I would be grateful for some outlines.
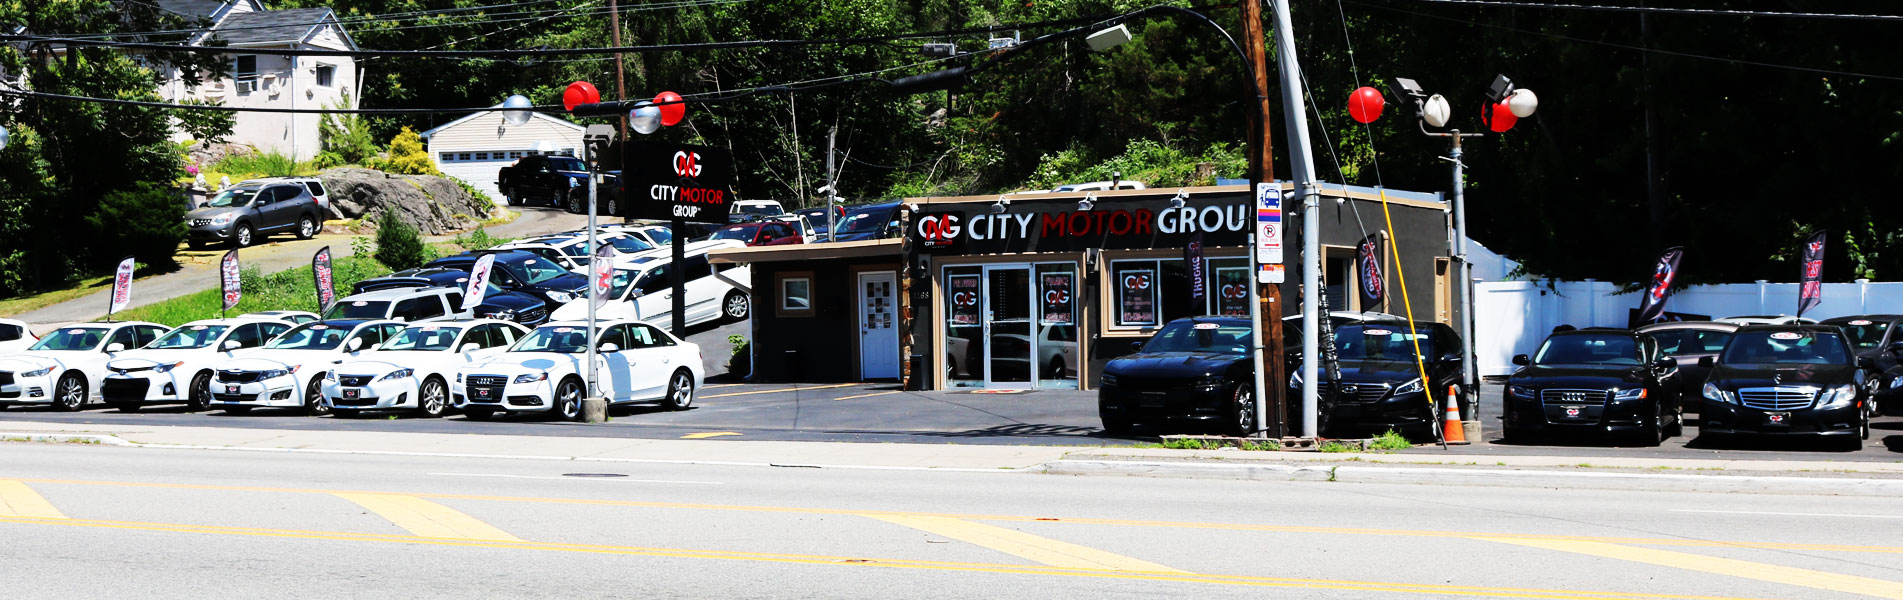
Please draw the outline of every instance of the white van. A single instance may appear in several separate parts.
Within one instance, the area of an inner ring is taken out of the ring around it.
[[[683,249],[685,260],[686,322],[691,325],[720,320],[744,320],[750,316],[751,269],[747,266],[730,264],[714,265],[708,261],[708,252],[724,248],[744,247],[743,243],[729,239],[690,243]],[[609,294],[610,299],[597,314],[598,318],[634,319],[665,325],[672,322],[672,291],[670,270],[674,268],[670,254],[659,250],[628,257],[617,257]],[[586,301],[575,301],[558,308],[550,319],[564,321],[585,319],[587,315]]]

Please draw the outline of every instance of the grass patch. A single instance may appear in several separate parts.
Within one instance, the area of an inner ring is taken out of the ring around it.
[[[232,316],[251,312],[271,310],[296,310],[313,311],[317,308],[315,288],[309,265],[263,276],[256,268],[245,269],[241,277],[242,296],[239,303],[226,314]],[[176,327],[190,321],[218,317],[223,302],[221,290],[214,288],[123,311],[116,315],[115,319],[147,321]],[[339,298],[348,295],[351,287],[358,281],[388,273],[389,269],[371,258],[352,256],[335,259],[333,273],[334,284]]]
[[[1323,443],[1317,450],[1324,453],[1347,453],[1358,452],[1361,450],[1358,446],[1346,444],[1334,441],[1329,441]]]
[[[1223,439],[1183,438],[1165,439],[1162,443],[1147,443],[1135,445],[1140,448],[1191,450],[1217,450],[1227,448],[1235,448],[1247,451],[1278,451],[1282,449],[1279,443],[1246,439],[1233,440]]]
[[[230,176],[234,184],[243,180],[263,177],[306,176],[315,175],[318,171],[310,163],[300,163],[288,156],[273,151],[255,154],[239,154],[227,155],[212,165],[209,170],[218,174]],[[218,181],[208,176],[209,183]]]
[[[465,250],[487,249],[499,245],[514,241],[516,238],[501,238],[490,235],[482,226],[474,230],[454,237],[449,242]]]
[[[1385,451],[1409,449],[1414,445],[1403,436],[1390,428],[1388,431],[1374,438],[1372,442],[1368,449]]]
[[[68,288],[8,299],[0,301],[0,316],[14,316],[77,298],[100,291],[109,290],[113,275],[80,279],[76,284]]]

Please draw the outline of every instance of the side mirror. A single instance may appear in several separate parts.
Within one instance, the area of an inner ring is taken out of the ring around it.
[[[1891,353],[1903,353],[1903,340],[1899,340],[1891,343],[1888,348]]]
[[[1667,356],[1661,358],[1654,363],[1656,368],[1663,369],[1667,369],[1676,368],[1678,365],[1676,358]]]
[[[1512,357],[1512,364],[1520,366],[1525,366],[1530,365],[1530,357],[1525,354],[1517,354]]]
[[[1875,362],[1866,356],[1860,356],[1856,358],[1855,364],[1858,369],[1871,369],[1875,368]]]
[[[1697,363],[1700,368],[1711,368],[1715,366],[1715,357],[1709,356],[1701,356]]]
[[[1146,342],[1142,341],[1132,342],[1132,350],[1137,352],[1141,352]]]
[[[357,337],[347,341],[345,345],[347,351],[351,352],[355,352],[361,349],[364,344],[363,338]]]
[[[1457,362],[1461,360],[1461,355],[1456,352],[1450,352],[1440,356],[1437,360],[1440,362]]]
[[[459,348],[458,353],[469,353],[477,350],[481,347],[475,343],[466,343]]]
[[[221,346],[222,350],[229,351],[239,349],[241,345],[237,340],[227,340]]]
[[[207,202],[200,202],[198,203],[197,204],[197,208],[205,208],[209,207],[209,203]]]
[[[620,349],[615,343],[602,343],[599,347],[599,351],[603,353],[612,353],[616,352]]]
[[[127,348],[123,343],[113,343],[106,346],[104,350],[107,353],[115,353],[123,351]]]

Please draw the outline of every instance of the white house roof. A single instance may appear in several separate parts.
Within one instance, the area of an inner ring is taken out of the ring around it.
[[[420,133],[419,136],[426,139],[436,133],[462,124],[485,114],[484,112],[474,112],[469,115]],[[531,112],[531,118],[542,119],[579,132],[586,131],[584,127],[545,113],[537,112]],[[493,107],[503,106],[499,103]]]

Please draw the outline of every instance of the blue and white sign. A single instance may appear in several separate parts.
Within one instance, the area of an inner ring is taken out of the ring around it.
[[[1279,185],[1268,182],[1256,184],[1256,202],[1257,222],[1254,234],[1256,261],[1265,268],[1258,271],[1258,280],[1262,283],[1283,283],[1286,274],[1280,267],[1284,261],[1283,246],[1282,198]]]

